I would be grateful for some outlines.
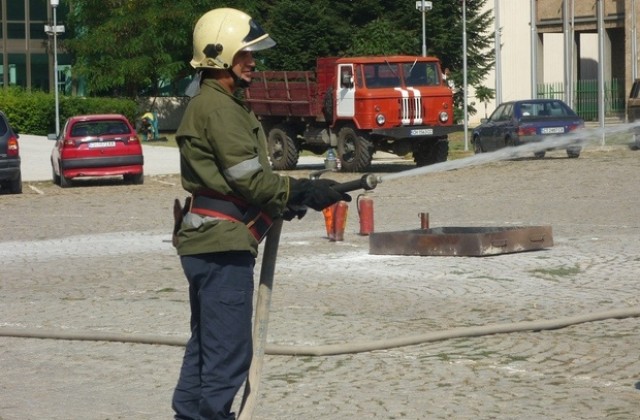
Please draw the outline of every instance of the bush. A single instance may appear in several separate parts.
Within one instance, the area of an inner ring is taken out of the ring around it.
[[[5,90],[0,90],[0,108],[7,116],[13,128],[19,133],[42,135],[55,132],[55,99],[54,94],[37,91],[28,92],[21,88],[12,88]],[[59,116],[61,129],[66,119],[71,116],[85,114],[112,113],[124,114],[133,124],[138,114],[138,107],[135,101],[129,99],[107,98],[89,98],[81,97],[59,96]]]

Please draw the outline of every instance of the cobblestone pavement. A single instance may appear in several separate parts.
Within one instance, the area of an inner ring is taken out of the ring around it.
[[[455,328],[547,319],[639,306],[640,239],[639,152],[620,147],[587,149],[579,159],[566,159],[563,153],[550,152],[544,160],[520,159],[380,184],[374,193],[376,232],[418,229],[418,212],[430,212],[431,227],[551,225],[555,244],[546,250],[482,258],[377,256],[368,254],[368,237],[359,236],[355,203],[351,203],[344,242],[328,242],[321,214],[311,212],[302,220],[285,223],[278,259],[269,328],[269,343],[304,346],[381,340]],[[640,410],[640,331],[637,317],[582,324],[556,330],[462,338],[365,353],[317,357],[266,356],[255,419],[605,419],[636,419]],[[187,285],[169,240],[171,201],[184,195],[175,175],[148,177],[140,187],[94,180],[63,190],[47,182],[26,184],[22,196],[0,195],[0,327],[154,335],[186,339],[188,332]],[[181,360],[182,348],[170,346],[0,337],[0,419],[171,419],[170,400]],[[409,163],[376,167],[382,174],[412,167]],[[354,174],[335,174],[337,180],[351,180]],[[294,176],[306,176],[308,171],[295,171]]]

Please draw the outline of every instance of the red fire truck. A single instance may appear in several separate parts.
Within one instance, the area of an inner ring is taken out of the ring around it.
[[[246,93],[246,99],[260,120],[267,134],[270,157],[273,168],[279,170],[295,170],[301,150],[308,150],[319,155],[335,148],[343,171],[358,172],[367,170],[376,150],[403,156],[411,152],[417,165],[422,166],[446,160],[448,155],[448,133],[462,129],[453,123],[453,93],[443,79],[439,60],[433,57],[401,56],[379,57],[319,58],[316,71],[273,71],[255,72],[253,81]]]

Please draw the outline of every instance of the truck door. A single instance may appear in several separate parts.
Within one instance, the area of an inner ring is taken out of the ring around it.
[[[337,92],[336,99],[336,107],[337,117],[353,117],[355,114],[355,94],[354,73],[353,64],[339,64],[338,69]]]

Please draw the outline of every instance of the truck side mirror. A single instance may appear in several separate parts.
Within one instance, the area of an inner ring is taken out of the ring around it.
[[[353,74],[349,71],[343,71],[341,75],[341,87],[345,88],[349,88],[353,87]]]

